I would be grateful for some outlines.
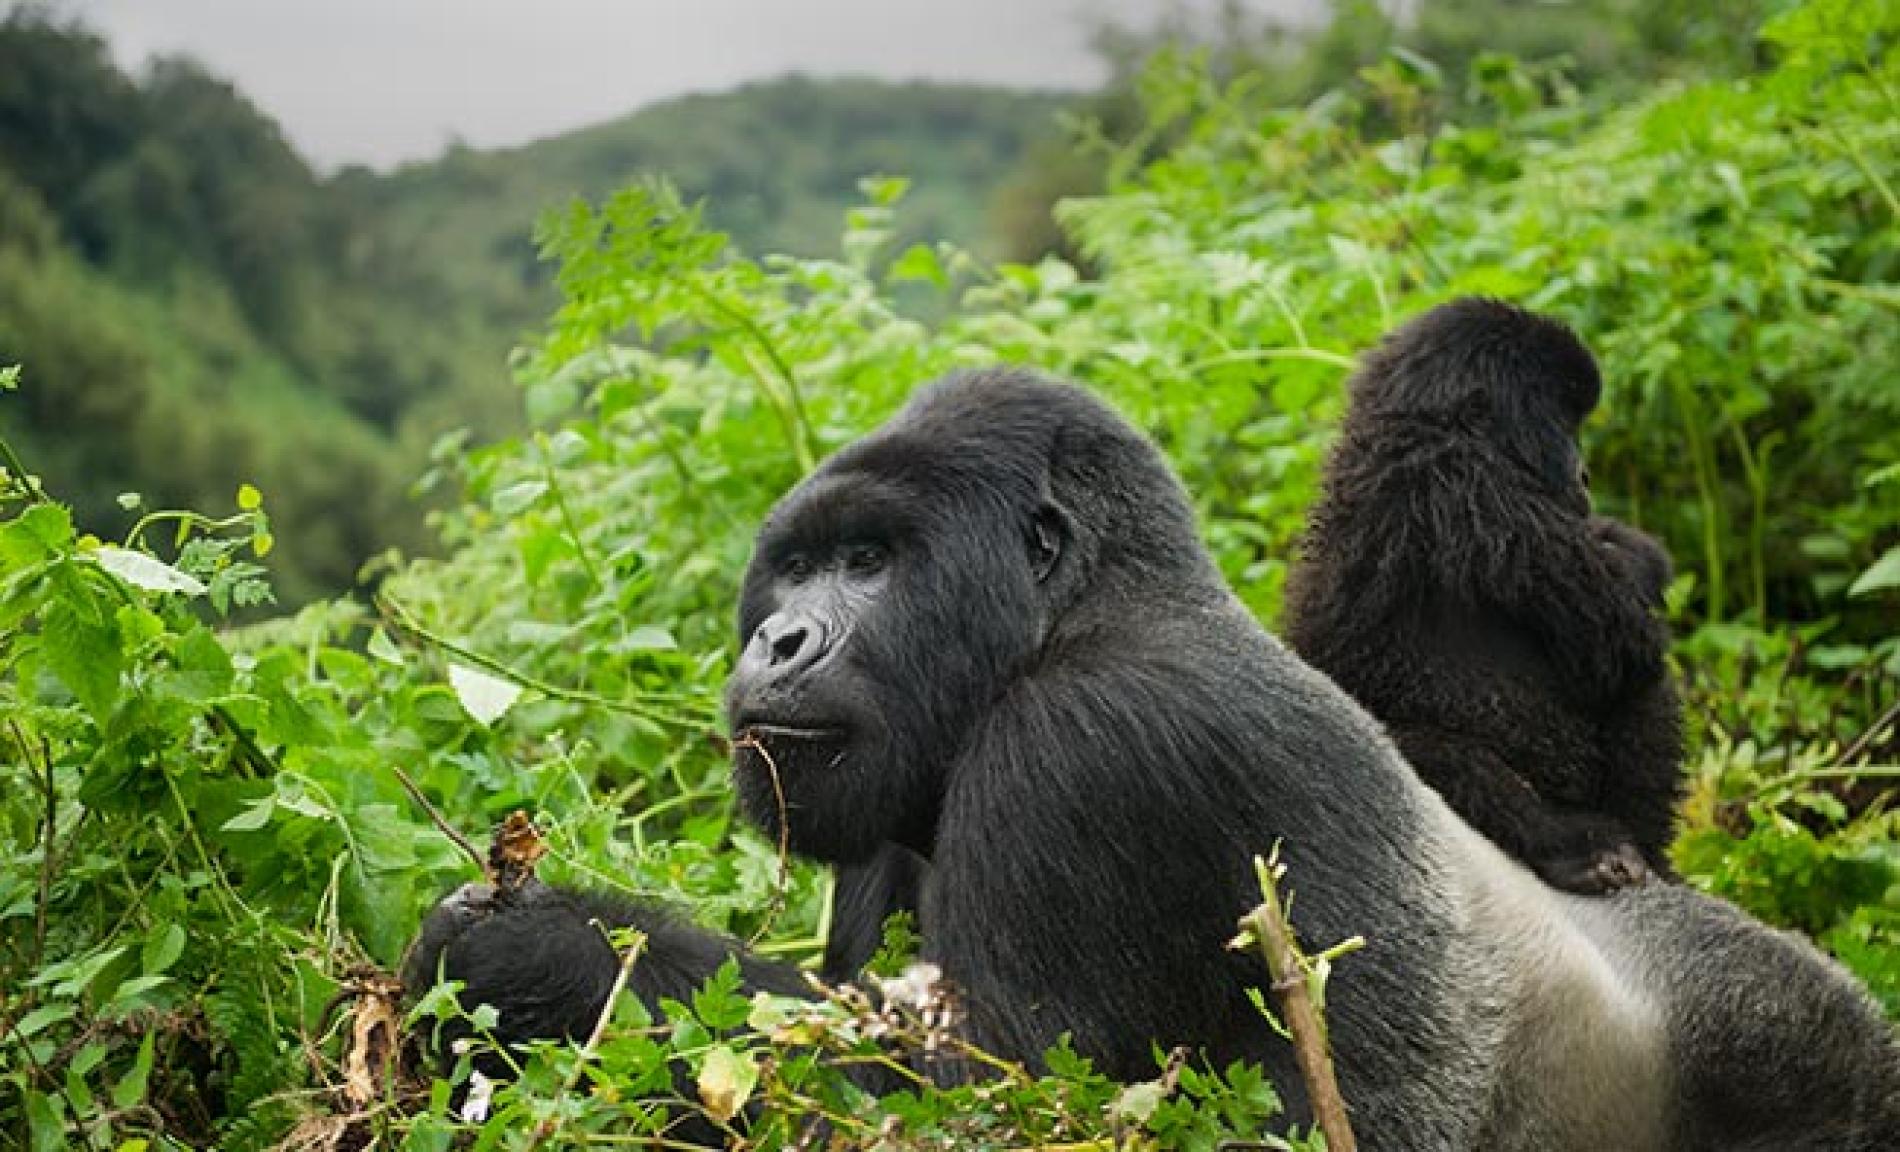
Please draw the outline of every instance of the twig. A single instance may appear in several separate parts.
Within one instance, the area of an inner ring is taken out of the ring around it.
[[[559,1093],[564,1096],[574,1092],[586,1065],[593,1059],[611,1021],[618,999],[625,988],[635,964],[646,943],[646,936],[638,935],[627,949],[605,1002],[591,1032],[579,1051]],[[528,1146],[531,1152],[555,1134],[561,1123],[561,1116],[555,1115],[544,1119],[537,1127]]]
[[[777,857],[778,873],[774,898],[761,925],[748,942],[748,946],[755,944],[769,932],[785,905],[790,879],[789,821],[788,808],[778,768],[774,759],[761,741],[754,734],[742,733],[732,743],[734,748],[744,748],[755,752],[765,761],[775,800],[778,829]]]
[[[1256,856],[1255,866],[1264,902],[1240,919],[1236,945],[1257,944],[1272,977],[1272,989],[1290,1033],[1300,1073],[1308,1091],[1315,1123],[1325,1138],[1329,1152],[1355,1152],[1356,1146],[1345,1104],[1337,1084],[1324,1021],[1310,989],[1310,964],[1298,947],[1277,890],[1276,879],[1279,872],[1277,845],[1271,862]]]
[[[419,806],[442,833],[476,865],[477,869],[487,874],[486,857],[430,803],[419,787],[400,766],[392,762],[390,768],[411,799]]]
[[[37,968],[43,955],[51,884],[55,863],[55,842],[57,826],[57,790],[50,750],[43,739],[40,743],[40,764],[44,773],[45,809],[43,820],[43,849],[38,881],[33,948],[29,967]],[[35,767],[32,748],[17,722],[9,720],[8,724],[30,775]]]
[[[1875,738],[1889,725],[1900,718],[1900,701],[1896,701],[1842,753],[1838,760],[1842,765],[1850,765],[1853,760],[1865,751]]]
[[[400,630],[465,661],[486,672],[554,699],[681,727],[696,727],[699,721],[686,715],[673,713],[652,704],[614,699],[592,692],[559,686],[513,668],[499,660],[476,651],[432,631],[420,623],[398,602],[386,594],[379,594],[375,602],[386,618]],[[693,701],[671,696],[666,702],[682,709],[693,708]]]
[[[551,451],[545,434],[537,433],[536,438],[544,478],[567,536],[574,548],[581,565],[596,591],[606,592],[607,585],[580,533],[578,525],[570,510],[563,488],[555,473]]]

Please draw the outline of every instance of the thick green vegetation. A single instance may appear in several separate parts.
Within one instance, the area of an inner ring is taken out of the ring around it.
[[[806,957],[823,931],[825,880],[734,821],[715,729],[735,588],[758,516],[811,464],[891,411],[914,384],[956,366],[1018,360],[1087,381],[1154,434],[1186,478],[1216,556],[1241,596],[1269,623],[1354,355],[1400,318],[1456,293],[1493,292],[1565,317],[1600,351],[1610,392],[1586,436],[1600,502],[1668,540],[1683,573],[1671,595],[1694,736],[1679,862],[1689,881],[1815,936],[1900,1013],[1900,822],[1888,799],[1900,754],[1900,73],[1900,4],[1812,0],[1766,25],[1762,70],[1731,79],[1659,84],[1611,107],[1497,56],[1450,74],[1397,54],[1322,99],[1288,108],[1171,53],[1143,73],[1143,140],[1119,156],[1108,192],[1061,210],[1088,271],[1057,261],[995,267],[953,245],[902,245],[904,184],[868,182],[835,256],[746,258],[663,185],[640,185],[544,221],[564,303],[520,369],[530,433],[469,452],[443,446],[432,479],[461,493],[436,522],[445,554],[394,570],[374,605],[330,601],[237,633],[220,629],[222,613],[259,595],[258,555],[307,530],[264,486],[272,523],[248,488],[225,519],[155,514],[114,546],[88,538],[30,476],[45,464],[8,452],[0,532],[0,1130],[36,1148],[269,1144],[294,1127],[318,1148],[369,1137],[431,1149],[477,1127],[485,1147],[572,1144],[656,1128],[641,1091],[665,1088],[665,1054],[684,1054],[705,1109],[762,1097],[759,1146],[778,1147],[815,1111],[856,1145],[992,1147],[1087,1138],[1196,1149],[1257,1130],[1277,1099],[1251,1070],[1186,1067],[1123,1091],[1058,1052],[1051,1077],[864,1101],[839,1079],[821,1043],[766,1060],[747,1024],[805,1043],[858,1028],[846,1008],[817,1024],[744,1002],[720,981],[649,1033],[629,1006],[596,1046],[542,1051],[482,1122],[456,1118],[446,1088],[412,1099],[376,1079],[351,1098],[347,1074],[372,1074],[332,998],[395,960],[425,905],[472,870],[405,792],[399,772],[472,837],[517,807],[536,812],[552,848],[543,875],[680,901],[700,922]],[[918,289],[939,294],[942,320],[926,326],[892,302]],[[357,998],[356,1031],[374,1022],[375,996]],[[34,395],[36,366],[3,384]]]

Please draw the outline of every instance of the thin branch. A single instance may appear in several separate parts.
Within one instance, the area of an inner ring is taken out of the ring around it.
[[[420,623],[398,602],[386,594],[379,594],[376,603],[387,619],[400,630],[496,676],[554,699],[685,728],[697,728],[698,722],[687,715],[675,714],[650,704],[612,699],[593,692],[562,687],[515,669],[495,658],[483,654],[438,634]],[[669,702],[683,709],[692,707],[692,702],[684,698],[667,698]]]
[[[444,816],[432,805],[417,785],[400,766],[392,762],[389,767],[411,798],[446,837],[474,863],[479,871],[487,875],[486,858],[465,835],[448,822]]]
[[[605,1002],[589,1035],[579,1051],[561,1089],[561,1095],[570,1095],[577,1087],[585,1066],[593,1060],[612,1019],[617,1002],[627,984],[635,964],[646,942],[646,936],[637,936],[627,949]],[[528,1146],[531,1151],[539,1147],[556,1133],[562,1124],[559,1114],[544,1119],[537,1127]]]
[[[33,946],[29,967],[37,968],[42,958],[47,929],[47,909],[55,860],[55,841],[57,825],[57,792],[50,750],[43,739],[40,743],[40,764],[44,773],[45,806],[43,821],[43,849],[38,881]],[[33,750],[17,721],[8,720],[8,727],[20,749],[25,767],[31,775],[35,767]]]
[[[1900,718],[1900,700],[1897,700],[1843,752],[1839,758],[1841,764],[1848,765],[1864,752],[1879,734]]]
[[[754,734],[744,733],[733,741],[733,747],[748,749],[757,753],[765,761],[774,796],[778,828],[777,860],[778,866],[777,882],[772,903],[766,912],[763,922],[747,944],[754,945],[769,932],[785,906],[790,879],[789,821],[788,806],[776,762],[764,745]]]
[[[567,536],[574,548],[580,564],[597,591],[606,592],[607,585],[593,558],[570,508],[563,488],[554,469],[551,451],[546,436],[538,433],[536,439],[544,478]]]
[[[1272,976],[1272,988],[1289,1031],[1301,1076],[1307,1087],[1315,1122],[1330,1152],[1355,1152],[1356,1143],[1336,1079],[1324,1021],[1312,994],[1310,963],[1297,945],[1275,882],[1280,872],[1276,849],[1272,861],[1255,857],[1255,866],[1264,902],[1239,920],[1241,934],[1235,944],[1256,944]]]

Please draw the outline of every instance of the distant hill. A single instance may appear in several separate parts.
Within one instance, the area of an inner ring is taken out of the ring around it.
[[[913,183],[900,215],[909,237],[953,240],[986,253],[994,248],[988,220],[991,195],[1033,145],[1054,133],[1056,112],[1074,97],[966,86],[792,77],[664,102],[616,120],[518,148],[493,151],[454,148],[442,158],[372,180],[391,237],[494,306],[496,319],[536,323],[555,300],[545,286],[552,273],[535,258],[531,226],[539,212],[577,196],[595,200],[639,177],[663,173],[691,199],[705,198],[708,220],[748,252],[781,251],[805,256],[835,250],[846,209],[859,202],[858,181],[866,175],[904,175]]]
[[[551,271],[537,260],[531,237],[536,215],[575,196],[597,198],[638,177],[668,176],[744,249],[816,253],[834,248],[861,176],[907,175],[915,182],[900,217],[906,231],[986,249],[990,194],[1038,137],[1050,131],[1059,96],[942,85],[789,79],[669,102],[608,123],[511,150],[452,149],[439,160],[380,175],[359,168],[320,178],[244,94],[187,59],[162,60],[138,78],[122,73],[94,32],[27,6],[0,20],[0,364],[23,363],[27,388],[0,398],[0,427],[92,530],[112,536],[129,523],[118,495],[136,489],[153,502],[226,510],[240,481],[257,483],[284,528],[272,564],[283,596],[295,600],[348,586],[362,561],[386,546],[425,547],[420,512],[405,494],[438,434],[465,425],[484,436],[510,430],[520,416],[504,358],[556,303]]]

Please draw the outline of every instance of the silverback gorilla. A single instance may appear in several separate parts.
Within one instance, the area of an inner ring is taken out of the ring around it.
[[[1900,1058],[1891,1029],[1853,982],[1809,946],[1683,887],[1644,886],[1593,900],[1552,891],[1458,819],[1345,694],[1266,635],[1227,589],[1198,540],[1186,496],[1153,445],[1088,393],[1010,369],[955,376],[924,389],[886,426],[832,458],[782,500],[761,531],[739,609],[743,653],[727,689],[738,799],[752,820],[822,860],[861,861],[891,841],[928,858],[919,904],[924,950],[964,990],[970,1038],[1002,1055],[1032,1062],[1063,1033],[1112,1077],[1152,1075],[1154,1045],[1192,1045],[1218,1064],[1241,1057],[1265,1065],[1301,1124],[1309,1119],[1292,1053],[1246,998],[1265,978],[1253,960],[1224,951],[1238,915],[1258,901],[1249,859],[1282,841],[1301,935],[1316,946],[1363,933],[1369,945],[1337,966],[1327,1014],[1340,1075],[1364,1147],[1389,1150],[1872,1149],[1900,1146]],[[466,982],[462,1001],[531,1012],[577,966],[610,972],[610,952],[536,946],[552,926],[503,908],[486,918],[479,950],[516,960],[478,963],[473,930],[437,934],[441,969]]]
[[[1325,672],[1383,723],[1410,764],[1472,825],[1556,887],[1592,894],[1664,874],[1681,778],[1680,704],[1665,662],[1669,639],[1657,614],[1670,573],[1667,554],[1636,529],[1592,514],[1576,432],[1600,399],[1599,369],[1585,347],[1561,324],[1491,299],[1462,299],[1436,308],[1400,328],[1369,355],[1350,385],[1351,404],[1287,588],[1284,636],[1301,657]]]

